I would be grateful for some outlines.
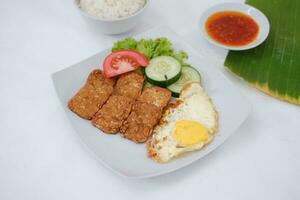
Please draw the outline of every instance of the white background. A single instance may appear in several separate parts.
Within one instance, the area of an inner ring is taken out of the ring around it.
[[[54,0],[45,1],[39,0],[0,0],[0,165],[0,200],[69,199],[73,200],[82,199],[157,199],[207,199],[238,200],[268,199],[273,200],[289,199],[296,200],[300,199],[300,108],[271,98],[249,87],[239,79],[224,70],[223,64],[226,51],[215,48],[202,39],[196,26],[200,15],[208,7],[226,0],[151,0],[151,4],[139,26],[133,31],[125,35],[114,37],[101,35],[97,28],[88,26],[76,10],[72,1]],[[253,111],[244,125],[223,145],[205,158],[190,166],[170,174],[152,179],[134,180],[119,177],[100,165],[83,144],[70,125],[57,99],[51,79],[51,73],[60,70],[108,47],[118,38],[142,32],[162,24],[167,25],[195,47],[201,54],[209,59],[233,81],[253,105]]]

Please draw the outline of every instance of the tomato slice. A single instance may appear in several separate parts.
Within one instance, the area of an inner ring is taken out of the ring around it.
[[[104,73],[107,78],[113,77],[127,72],[132,71],[142,66],[146,66],[150,63],[149,62],[146,57],[138,52],[131,50],[123,50],[121,51],[113,52],[106,57],[104,61],[103,66]]]

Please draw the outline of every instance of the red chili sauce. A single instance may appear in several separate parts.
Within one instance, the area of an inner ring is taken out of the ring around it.
[[[257,23],[249,16],[240,12],[232,11],[226,11],[222,12],[219,12],[212,15],[207,19],[206,24],[206,30],[209,36],[215,41],[224,45],[233,46],[243,46],[248,44],[254,41],[257,36],[259,31],[259,27]]]

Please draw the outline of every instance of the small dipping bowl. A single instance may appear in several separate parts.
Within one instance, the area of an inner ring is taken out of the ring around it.
[[[200,27],[201,35],[211,43],[219,47],[231,50],[245,50],[250,49],[256,47],[262,43],[266,39],[268,35],[270,30],[270,26],[269,22],[267,18],[262,12],[255,8],[246,4],[240,3],[222,3],[224,4],[219,4],[210,8],[203,13],[201,17],[199,25]],[[247,15],[251,17],[257,24],[259,28],[259,31],[255,39],[251,42],[245,45],[239,46],[232,46],[223,44],[218,42],[208,35],[206,28],[206,23],[209,17],[219,12],[223,12],[225,11],[233,11],[242,13]]]
[[[119,34],[127,32],[132,29],[137,25],[141,18],[145,10],[148,6],[149,2],[149,0],[145,0],[145,4],[142,8],[132,15],[126,17],[115,19],[103,19],[96,16],[91,15],[87,13],[80,8],[80,0],[75,0],[74,3],[78,10],[87,22],[92,25],[100,28],[101,32],[105,34],[111,34],[111,35],[115,34]]]

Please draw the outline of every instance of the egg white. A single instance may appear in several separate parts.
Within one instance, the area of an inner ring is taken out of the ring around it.
[[[215,107],[212,102],[209,96],[207,96],[204,90],[199,83],[190,83],[184,87],[180,94],[178,101],[180,101],[179,105],[173,108],[171,107],[167,109],[162,118],[162,122],[155,127],[153,131],[153,135],[147,146],[148,148],[148,154],[155,160],[159,162],[167,162],[183,153],[187,152],[201,149],[205,145],[212,141],[218,126],[218,116]],[[195,121],[203,125],[207,129],[209,136],[208,142],[202,142],[189,146],[184,146],[180,145],[176,139],[171,134],[174,130],[176,121],[181,120],[190,120]]]

